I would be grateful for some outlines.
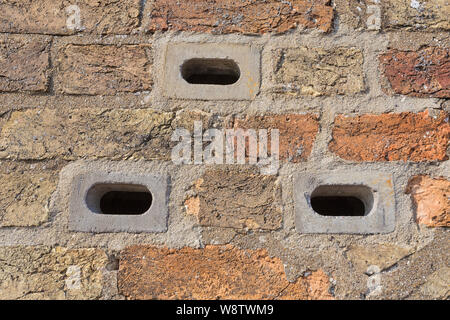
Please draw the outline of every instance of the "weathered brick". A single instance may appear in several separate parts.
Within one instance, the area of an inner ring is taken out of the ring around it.
[[[406,51],[392,50],[380,56],[380,66],[384,75],[390,84],[390,86],[395,93],[399,94],[422,97],[450,98],[450,51],[448,48],[429,47],[414,51]]]
[[[333,2],[338,20],[340,29],[344,25],[353,29],[365,28],[366,24],[365,14],[366,10],[366,3],[370,5],[367,1],[353,0],[334,0]]]
[[[383,15],[383,28],[389,30],[395,29],[418,30],[430,31],[443,30],[450,30],[450,5],[448,0],[432,0],[422,1],[400,0],[385,0],[380,3],[382,7]]]
[[[275,83],[280,86],[281,92],[293,92],[305,95],[319,96],[324,95],[349,95],[361,92],[365,89],[363,67],[363,55],[360,49],[354,48],[345,48],[343,47],[331,49],[300,47],[301,48],[281,49],[274,50],[273,55],[274,67],[273,65]]]
[[[282,224],[281,195],[281,188],[277,181],[276,176],[268,175],[261,175],[252,169],[245,169],[229,168],[227,167],[222,169],[213,169],[207,170],[200,180],[196,181],[194,189],[198,198],[188,199],[186,204],[189,213],[197,215],[199,224],[203,226],[244,229],[255,229],[272,230],[279,229]]]
[[[59,158],[69,160],[84,158],[93,158],[128,159],[132,158],[147,159],[170,159],[170,138],[172,131],[170,125],[173,118],[173,113],[162,113],[147,109],[105,109],[83,108],[68,111],[59,109],[30,109],[22,111],[14,111],[3,127],[0,134],[0,158],[4,159],[37,160]]]
[[[53,172],[40,172],[27,171],[23,172],[15,172],[8,174],[0,174],[0,180],[2,183],[2,187],[0,190],[0,227],[10,227],[8,226],[22,227],[37,226],[47,221],[48,217],[48,205],[51,196],[56,188],[57,178],[57,173]]]
[[[7,36],[0,36],[0,92],[28,91],[35,92],[45,92],[48,88],[50,63],[49,62],[49,56],[50,40],[45,37],[39,37],[31,38],[27,37]]]
[[[107,0],[79,0],[75,2],[66,0],[0,0],[0,32],[19,33],[32,33],[41,34],[64,35],[74,34],[79,31],[98,34],[128,34],[139,25],[139,16],[140,0],[129,0],[125,1]],[[80,24],[78,24],[75,16],[76,11],[70,10],[72,5],[76,5],[79,9]]]
[[[343,159],[354,161],[433,161],[437,160],[441,161],[447,159],[446,151],[450,140],[450,126],[447,113],[441,111],[437,116],[430,116],[427,110],[416,114],[407,112],[376,115],[371,114],[351,117],[351,116],[340,115],[335,118],[333,133],[333,139],[329,145],[329,149]]]
[[[328,290],[330,285],[329,279],[323,271],[315,271],[306,277],[300,277],[294,282],[289,282],[286,278],[282,261],[278,258],[271,258],[265,249],[261,250],[241,250],[231,246],[207,246],[203,249],[183,248],[178,250],[145,246],[132,246],[122,252],[119,264],[118,285],[120,293],[130,299],[300,299],[333,299]]]
[[[356,0],[333,0],[340,27],[342,25],[355,29],[364,28],[371,30],[379,30],[381,29],[389,31],[397,30],[406,31],[418,31],[431,32],[450,29],[450,6],[448,0],[428,0],[424,1],[412,0],[385,0],[381,1],[375,0],[364,1]]]
[[[150,70],[151,64],[150,45],[125,45],[121,46],[109,45],[68,45],[60,51],[57,61],[57,67],[56,84],[58,92],[69,94],[112,95],[122,92],[132,92],[150,90],[152,85],[152,79]]]
[[[415,176],[409,182],[406,191],[407,194],[411,194],[415,207],[415,216],[417,223],[423,224],[432,227],[450,227],[450,181],[444,178],[433,178],[426,176]]]
[[[32,300],[39,299],[95,299],[101,296],[103,284],[102,270],[108,261],[106,254],[101,249],[72,249],[57,247],[52,249],[44,246],[36,246],[26,247],[18,246],[16,247],[0,247],[0,299],[28,299]]]
[[[310,1],[306,0],[295,0],[288,2],[273,0],[262,1],[248,0],[237,1],[233,0],[186,0],[182,1],[172,0],[156,0],[148,3],[144,14],[144,24],[151,33],[160,30],[188,31],[224,34],[230,33],[259,34],[271,32],[282,33],[300,26],[304,28],[315,28],[327,32],[332,30],[333,10],[329,0]]]
[[[278,129],[280,134],[279,139],[279,153],[280,159],[292,162],[296,162],[305,161],[310,154],[319,128],[318,120],[317,116],[309,114],[303,115],[298,114],[276,115],[268,115],[262,116],[248,116],[242,119],[236,118],[233,122],[234,128],[249,129]],[[267,147],[270,151],[270,140]]]
[[[450,264],[450,241],[448,231],[444,230],[436,230],[433,235],[432,240],[424,246],[420,246],[416,252],[408,257],[397,262],[396,267],[386,272],[382,273],[382,279],[381,283],[382,289],[382,294],[376,298],[381,299],[393,299],[397,300],[408,299],[441,299],[446,300],[450,295],[448,283],[448,267]],[[441,276],[445,278],[440,280]]]

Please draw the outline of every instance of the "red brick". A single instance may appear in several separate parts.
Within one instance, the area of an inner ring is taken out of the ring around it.
[[[319,0],[315,1],[303,0],[293,0],[289,2],[284,2],[276,0],[257,1],[253,0],[161,0],[156,0],[152,2],[148,1],[145,13],[147,29],[151,32],[162,30],[187,31],[215,33],[222,34],[232,33],[259,34],[271,32],[282,33],[300,26],[306,28],[317,28],[326,32],[331,31],[333,19],[333,9],[329,0]]]
[[[411,196],[415,205],[416,216],[415,216],[417,223],[426,225],[430,227],[450,227],[450,181],[444,178],[433,178],[425,176],[415,176],[409,182],[406,191],[407,194],[411,194]]]
[[[278,258],[271,258],[265,249],[261,250],[241,250],[232,246],[207,246],[203,249],[183,248],[178,250],[148,246],[132,246],[122,252],[119,264],[118,281],[119,292],[129,299],[296,299],[333,299],[328,290],[330,285],[328,276],[321,270],[313,272],[307,277],[302,277],[293,282],[289,282],[286,278],[282,261]]]
[[[449,144],[450,134],[450,128],[448,115],[442,111],[435,117],[429,115],[428,110],[416,114],[407,112],[395,114],[395,113],[376,115],[349,116],[341,115],[336,117],[332,135],[333,139],[329,145],[329,149],[343,159],[354,161],[396,161],[400,160],[407,161],[442,161],[447,159],[446,151]]]
[[[303,115],[298,114],[274,115],[268,115],[262,116],[248,116],[242,119],[236,118],[233,123],[234,128],[251,129],[278,129],[280,134],[279,139],[279,151],[280,159],[291,162],[298,162],[307,160],[311,152],[317,134],[319,129],[318,119],[316,115],[309,114]],[[268,150],[270,150],[270,138],[269,140]]]
[[[49,53],[50,43],[49,39],[40,37],[36,38],[30,38],[10,36],[6,37],[2,36],[0,39],[0,91],[7,92],[21,91],[44,92],[48,90],[49,74]]]
[[[152,79],[150,69],[152,60],[149,53],[150,45],[125,45],[121,46],[109,45],[69,45],[62,49],[58,56],[56,81],[57,91],[68,94],[109,95],[113,95],[120,92],[135,92],[139,91],[150,90],[152,85]]]
[[[428,47],[417,51],[406,51],[392,50],[380,56],[381,69],[384,75],[387,79],[393,91],[398,94],[423,97],[450,98],[450,52],[448,48]]]

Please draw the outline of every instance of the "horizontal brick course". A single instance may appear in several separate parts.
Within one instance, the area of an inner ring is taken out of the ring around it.
[[[332,135],[333,139],[329,145],[329,149],[341,158],[352,161],[417,161],[442,161],[447,159],[446,151],[450,140],[450,126],[447,113],[441,111],[437,116],[430,116],[427,110],[416,114],[410,112],[375,115],[348,116],[342,115],[336,116]]]
[[[60,51],[57,61],[57,73],[55,83],[58,93],[73,94],[104,95],[112,95],[123,92],[132,92],[150,90],[152,86],[152,78],[150,70],[152,62],[150,55],[150,45],[125,45],[121,46],[107,45],[68,45]]]
[[[265,250],[241,250],[232,246],[207,246],[203,249],[184,248],[179,250],[146,246],[132,246],[122,252],[119,264],[118,282],[119,292],[129,299],[295,299],[333,299],[328,291],[329,285],[329,278],[321,270],[313,272],[307,277],[300,278],[293,282],[287,281],[282,261],[277,258],[271,258]]]
[[[329,0],[310,1],[304,0],[295,0],[287,2],[273,0],[263,1],[245,0],[241,1],[231,0],[212,0],[208,1],[188,0],[179,1],[175,0],[157,0],[148,1],[144,15],[148,32],[152,32],[164,30],[204,32],[222,34],[230,33],[261,34],[270,32],[281,33],[297,27],[310,28],[315,28],[327,32],[332,30],[333,10]]]

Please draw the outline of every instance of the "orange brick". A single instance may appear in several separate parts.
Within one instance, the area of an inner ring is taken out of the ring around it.
[[[407,194],[411,194],[415,207],[417,223],[426,225],[430,227],[450,227],[450,181],[444,178],[438,178],[434,179],[426,176],[415,176],[409,182],[406,191]]]
[[[183,248],[178,250],[148,246],[132,246],[122,252],[119,264],[118,285],[120,293],[130,299],[295,299],[333,299],[328,290],[330,285],[328,276],[321,270],[313,272],[307,277],[300,278],[293,282],[289,282],[286,278],[282,261],[278,258],[271,258],[265,249],[261,250],[241,250],[232,246],[207,246],[203,249]]]
[[[250,116],[240,119],[238,118],[234,119],[234,128],[251,129],[279,129],[279,151],[280,159],[290,162],[299,162],[307,160],[313,147],[315,139],[319,129],[318,116],[311,114],[302,115],[298,114],[276,115],[268,115],[262,116]],[[268,150],[270,150],[270,140],[269,142]]]
[[[332,135],[333,139],[329,145],[329,149],[343,159],[354,161],[413,161],[417,162],[426,161],[442,161],[447,159],[446,151],[450,141],[450,127],[448,115],[442,111],[435,117],[429,115],[428,110],[417,114],[408,112],[395,114],[395,113],[376,115],[371,114],[353,117],[342,115],[336,117]]]

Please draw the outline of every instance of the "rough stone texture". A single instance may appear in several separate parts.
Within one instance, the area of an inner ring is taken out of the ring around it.
[[[389,30],[396,29],[419,30],[431,31],[442,30],[450,30],[450,5],[448,0],[429,0],[425,1],[397,0],[380,1],[383,11],[383,28]]]
[[[222,228],[206,227],[202,227],[201,240],[204,245],[223,245],[228,244],[234,240],[238,235],[243,233],[239,230],[230,228]]]
[[[446,49],[450,48],[450,40],[448,37],[448,32],[435,32],[431,33],[426,31],[410,32],[406,30],[400,30],[398,31],[385,33],[388,41],[388,45],[386,49],[390,51],[395,51],[393,50],[408,52],[421,52],[421,50],[431,49],[435,48]],[[386,50],[381,50],[381,54]]]
[[[144,15],[144,24],[150,32],[162,30],[205,32],[220,34],[234,33],[255,34],[261,34],[270,32],[282,33],[300,26],[304,28],[315,28],[327,32],[332,30],[333,10],[329,0],[310,1],[306,0],[295,0],[287,2],[273,0],[263,1],[245,0],[241,1],[231,0],[214,0],[206,1],[186,0],[182,1],[172,0],[156,0],[152,2],[148,1]]]
[[[27,227],[40,225],[48,220],[48,205],[51,195],[56,188],[57,178],[57,174],[53,172],[39,172],[27,171],[25,172],[15,172],[8,174],[0,174],[0,180],[2,184],[0,191],[0,227],[8,227],[12,226],[19,227]]]
[[[400,260],[414,252],[413,248],[409,247],[402,247],[388,243],[382,243],[384,244],[370,245],[351,245],[346,252],[346,255],[352,263],[356,270],[361,273],[366,273],[370,266],[377,266],[382,271],[387,269],[392,266]]]
[[[319,129],[318,117],[310,114],[304,115],[295,114],[279,115],[272,115],[268,114],[264,116],[247,116],[241,119],[238,118],[234,119],[233,128],[250,129],[279,129],[279,153],[280,159],[295,163],[306,160],[310,154],[317,134]],[[270,150],[270,138],[267,149]]]
[[[392,89],[395,93],[413,96],[422,97],[450,98],[450,51],[448,48],[428,47],[415,51],[407,51],[391,50],[380,56],[380,66]]]
[[[205,130],[209,128],[214,128],[220,126],[223,121],[222,117],[217,115],[213,115],[210,113],[199,110],[194,110],[184,109],[186,110],[181,110],[177,112],[176,117],[173,122],[173,128],[182,128],[187,130],[192,133],[194,132],[194,123],[197,121],[202,123],[202,129]]]
[[[427,110],[416,114],[407,112],[376,115],[348,116],[340,115],[335,118],[333,133],[333,139],[329,145],[329,149],[343,159],[354,161],[430,161],[437,160],[442,161],[447,159],[446,151],[450,140],[450,125],[448,121],[448,115],[442,111],[435,116],[431,116]]]
[[[79,0],[75,2],[67,0],[0,0],[0,32],[49,34],[62,35],[74,34],[79,31],[98,34],[128,34],[139,25],[139,16],[140,0],[134,0],[121,1],[111,0]],[[80,18],[81,25],[76,25],[75,21],[73,17],[74,11],[68,10],[68,7],[74,4],[78,6],[80,11]]]
[[[150,45],[125,45],[121,46],[107,45],[69,45],[61,50],[57,59],[57,67],[56,84],[58,92],[67,94],[112,95],[122,92],[132,92],[150,90],[152,85],[152,79],[150,69],[152,61],[150,55]]]
[[[436,299],[444,299],[448,300],[450,296],[449,280],[450,278],[450,267],[446,266],[436,271],[427,277],[426,281],[420,289],[422,295],[428,297]]]
[[[145,246],[132,246],[122,252],[119,265],[118,284],[120,293],[130,299],[295,299],[331,299],[332,295],[328,291],[330,286],[329,279],[324,272],[320,270],[312,272],[308,277],[300,278],[293,282],[287,282],[282,261],[278,258],[271,258],[265,249],[261,250],[241,250],[232,246],[207,246],[203,249],[182,248],[178,250]]]
[[[105,267],[107,262],[107,255],[101,249],[71,249],[59,247],[52,248],[41,246],[19,247],[0,247],[0,299],[28,299],[32,300],[39,299],[95,299],[100,297],[102,292],[102,274],[101,269]]]
[[[35,92],[42,92],[47,91],[49,79],[49,70],[50,66],[49,57],[50,39],[42,37],[31,38],[0,35],[0,92],[28,91]]]
[[[336,15],[336,19],[338,22],[339,26],[344,25],[352,29],[359,29],[365,27],[366,21],[363,19],[366,8],[366,1],[354,0],[334,0],[333,3],[335,7]]]
[[[195,209],[195,204],[198,200],[188,199],[186,205],[190,208],[188,212],[196,214],[200,225],[205,226],[242,229],[254,229],[275,230],[280,228],[282,224],[281,195],[281,188],[275,176],[263,175],[256,173],[256,170],[250,169],[225,168],[223,169],[211,169],[207,170],[200,180],[196,181],[194,189],[199,199],[199,210]]]
[[[444,230],[436,230],[433,241],[416,252],[412,255],[400,261],[388,272],[382,272],[381,277],[382,294],[377,298],[384,299],[445,299],[449,297],[448,274],[448,267],[450,264],[450,244],[448,231]]]
[[[294,92],[303,95],[319,96],[326,95],[350,95],[359,93],[365,90],[363,67],[363,55],[360,49],[340,47],[332,49],[312,48],[303,46],[299,48],[283,49],[274,50],[273,55],[274,67],[273,65],[274,79],[275,83],[282,87],[277,89],[283,92]]]
[[[444,178],[438,178],[434,179],[426,176],[416,176],[409,181],[406,191],[406,193],[411,194],[415,207],[415,214],[416,222],[431,227],[450,227],[450,181]]]
[[[57,158],[69,160],[83,158],[138,159],[170,159],[170,137],[172,133],[171,122],[174,115],[170,113],[162,113],[148,109],[97,109],[84,108],[72,110],[70,112],[57,109],[32,109],[12,112],[8,121],[4,124],[0,134],[0,159],[39,160]]]

